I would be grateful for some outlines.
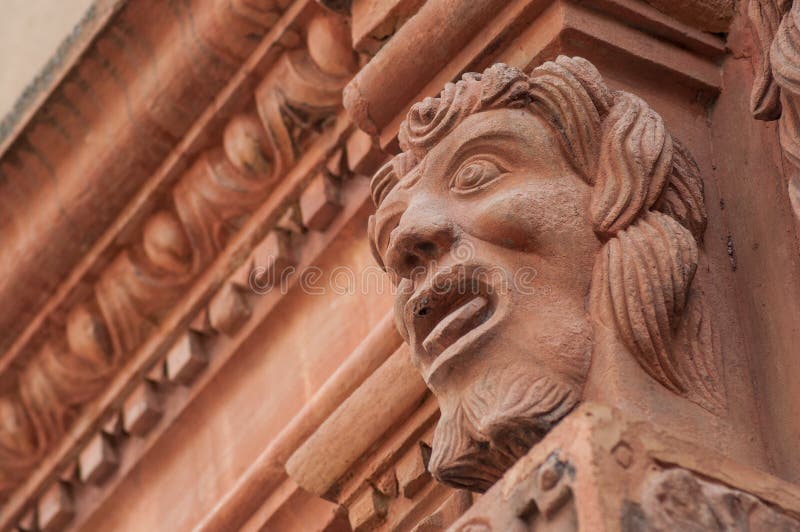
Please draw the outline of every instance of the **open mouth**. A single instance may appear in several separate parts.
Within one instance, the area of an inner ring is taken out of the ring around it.
[[[466,335],[488,321],[494,313],[496,305],[488,287],[484,283],[469,278],[462,270],[452,275],[439,275],[433,281],[432,286],[411,299],[406,306],[406,321],[413,338],[412,345],[422,348],[426,362],[430,363],[438,357]]]

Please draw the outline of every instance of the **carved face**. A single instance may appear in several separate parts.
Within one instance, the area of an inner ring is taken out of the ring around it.
[[[375,224],[379,250],[389,271],[399,278],[400,292],[395,309],[398,326],[411,345],[413,360],[440,401],[442,416],[437,432],[431,468],[438,477],[474,488],[486,488],[576,403],[589,366],[591,329],[586,308],[594,257],[600,246],[587,215],[591,189],[571,168],[550,128],[540,118],[524,110],[502,109],[471,115],[430,151],[416,172],[409,173],[387,196],[376,214]],[[475,465],[486,462],[476,478]]]
[[[559,57],[528,74],[500,64],[446,86],[438,98],[429,98],[413,106],[398,135],[403,151],[374,176],[371,190],[378,209],[369,228],[374,253],[399,285],[395,311],[398,327],[411,347],[413,360],[440,403],[441,418],[435,432],[429,469],[440,481],[478,491],[485,490],[581,400],[592,358],[598,351],[591,334],[598,325],[613,333],[648,376],[669,390],[711,411],[725,404],[718,376],[718,354],[711,349],[709,326],[699,299],[690,293],[706,218],[699,170],[687,151],[669,135],[661,117],[635,95],[610,91],[593,65],[580,58]]]

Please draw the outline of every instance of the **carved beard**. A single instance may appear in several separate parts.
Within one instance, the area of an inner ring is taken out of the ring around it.
[[[434,434],[429,469],[437,480],[454,487],[483,492],[488,489],[559,421],[575,407],[581,397],[576,387],[559,382],[549,377],[542,377],[531,384],[529,375],[518,376],[510,385],[506,385],[506,379],[491,379],[488,375],[466,390],[464,395],[451,402],[440,403],[441,416]]]

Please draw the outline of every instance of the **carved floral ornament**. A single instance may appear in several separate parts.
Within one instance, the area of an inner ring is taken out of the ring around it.
[[[434,436],[430,470],[440,481],[482,492],[583,399],[591,363],[601,345],[611,336],[627,351],[613,356],[630,357],[659,385],[715,414],[725,411],[724,387],[701,292],[693,284],[706,223],[702,181],[692,156],[667,130],[661,117],[636,95],[609,89],[594,66],[582,58],[558,57],[527,74],[500,63],[447,85],[438,98],[428,98],[412,107],[399,133],[402,152],[375,174],[371,186],[377,212],[370,220],[369,233],[374,255],[399,284],[395,310],[397,326],[411,347],[413,360],[439,401],[441,417]],[[535,269],[537,282],[551,290],[532,293],[514,286],[514,273],[524,267]]]

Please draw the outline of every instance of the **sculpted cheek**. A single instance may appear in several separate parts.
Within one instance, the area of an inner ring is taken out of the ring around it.
[[[539,224],[536,216],[532,216],[529,207],[524,201],[511,199],[495,200],[482,205],[476,212],[474,223],[470,224],[470,233],[483,240],[508,248],[524,250],[532,248],[535,243]]]
[[[550,180],[532,180],[525,186],[508,188],[464,204],[463,211],[465,218],[463,226],[465,231],[480,239],[508,248],[522,251],[555,252],[567,245],[581,245],[590,231],[585,215],[590,193],[589,187],[563,178]]]

